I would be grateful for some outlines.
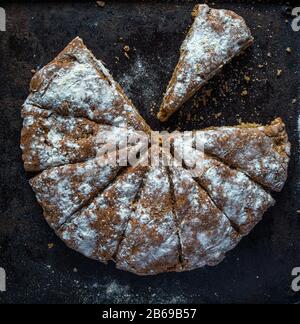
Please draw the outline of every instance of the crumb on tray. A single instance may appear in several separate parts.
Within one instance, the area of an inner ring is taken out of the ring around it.
[[[101,8],[104,8],[106,4],[104,1],[96,1],[97,6]]]

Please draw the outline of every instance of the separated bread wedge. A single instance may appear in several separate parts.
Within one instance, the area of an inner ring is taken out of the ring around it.
[[[206,5],[197,5],[193,11],[194,22],[186,38],[181,47],[180,58],[171,80],[168,86],[158,115],[158,119],[163,122],[165,121],[185,103],[190,98],[229,61],[248,47],[253,43],[253,37],[243,18],[231,11],[211,9]]]

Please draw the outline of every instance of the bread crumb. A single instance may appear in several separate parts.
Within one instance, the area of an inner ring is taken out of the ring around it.
[[[208,89],[208,91],[207,89],[205,93],[207,97],[211,97],[213,89],[212,91],[212,89]]]
[[[249,76],[245,75],[244,78],[244,79],[248,84],[251,80],[251,78]]]
[[[247,90],[243,90],[241,94],[241,96],[246,97],[244,96],[248,96],[248,94],[249,94]]]
[[[224,88],[223,86],[225,92],[228,93],[229,92],[229,88],[227,80],[224,84]]]
[[[283,70],[282,69],[278,69],[277,72],[277,77],[279,77],[283,74]]]
[[[49,243],[48,245],[48,249],[52,249],[54,247],[54,243]]]
[[[292,51],[291,47],[289,47],[286,49],[287,53],[292,53]]]
[[[124,54],[128,60],[129,58],[130,60],[130,57],[128,53],[130,52],[130,47],[127,45],[125,45],[124,48]]]
[[[105,7],[106,3],[103,1],[96,1],[97,6],[103,8]]]
[[[269,52],[267,55],[270,59],[272,57],[272,53]]]

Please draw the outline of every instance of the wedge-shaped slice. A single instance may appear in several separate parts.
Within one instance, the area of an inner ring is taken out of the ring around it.
[[[171,188],[166,168],[159,162],[156,166],[151,166],[149,171],[134,212],[133,212],[126,230],[124,240],[121,242],[116,261],[118,268],[132,272],[141,275],[152,275],[163,272],[176,271],[180,269],[179,254],[179,241],[172,201]],[[160,149],[152,147],[151,151]]]
[[[161,121],[165,121],[176,111],[228,62],[234,57],[253,43],[253,39],[250,31],[243,18],[231,11],[210,9],[207,5],[197,5],[193,12],[194,22],[181,48],[180,59],[169,84],[159,112],[158,117]]]
[[[117,175],[120,170],[119,166],[104,165],[100,160],[96,158],[85,162],[71,165],[57,167],[44,171],[29,182],[36,194],[37,199],[44,211],[44,215],[49,225],[55,229],[59,228],[62,224],[66,222],[71,216],[92,199],[112,181]]]
[[[26,171],[40,171],[52,167],[85,161],[89,158],[94,158],[97,154],[100,155],[103,150],[107,151],[115,149],[116,147],[121,148],[126,146],[132,140],[140,137],[140,133],[126,128],[103,125],[93,122],[85,118],[66,117],[28,105],[23,108],[23,113],[24,123],[21,138],[21,147],[23,151],[23,158]],[[49,113],[45,117],[45,112]]]
[[[198,142],[203,142],[205,151],[209,154],[215,156],[226,163],[247,173],[251,178],[269,189],[276,191],[281,191],[287,179],[290,150],[290,145],[287,134],[285,130],[285,126],[281,119],[276,119],[269,126],[245,125],[238,127],[223,127],[197,132]]]
[[[242,238],[235,230],[227,218],[215,205],[208,195],[193,178],[190,172],[180,167],[170,167],[171,177],[173,184],[175,203],[175,208],[179,229],[179,234],[181,245],[181,251],[184,271],[202,267],[206,265],[213,266],[221,262],[225,257],[225,253],[235,247]]]
[[[129,169],[111,184],[103,193],[96,197],[90,205],[73,215],[71,220],[61,227],[57,234],[65,241],[68,246],[80,252],[84,255],[106,263],[108,261],[113,260],[118,248],[119,243],[123,237],[125,229],[134,207],[135,200],[143,183],[143,179],[148,167],[136,166]]]
[[[247,235],[262,218],[266,211],[275,204],[275,202],[269,193],[268,193],[261,187],[250,179],[243,173],[233,169],[213,159],[206,157],[206,164],[204,172],[199,178],[200,183],[207,191],[215,203],[226,215],[232,223],[238,229],[241,234]]]
[[[95,59],[93,55],[86,47],[78,36],[50,63],[35,74],[31,82],[31,93],[25,104],[31,104],[60,114],[88,118],[94,121],[115,126],[126,126],[133,129],[149,132],[149,127],[126,96],[121,88],[113,79],[101,61]]]
[[[216,205],[227,217],[238,232],[246,236],[262,218],[263,215],[275,202],[271,196],[259,185],[253,181],[244,173],[231,168],[219,161],[208,156],[204,153],[194,149],[190,149],[192,145],[185,142],[180,142],[180,139],[176,139],[177,157],[180,157],[186,165],[193,170],[193,175],[204,189],[206,190]],[[182,146],[182,150],[177,148]]]

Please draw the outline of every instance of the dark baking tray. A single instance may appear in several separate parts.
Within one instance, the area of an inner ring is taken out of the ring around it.
[[[107,1],[105,8],[98,8],[95,2],[0,2],[0,6],[7,10],[7,32],[0,32],[0,170],[1,174],[0,211],[0,267],[6,268],[8,279],[6,293],[0,293],[1,303],[209,303],[299,303],[300,297],[291,291],[292,269],[300,265],[300,216],[296,211],[300,209],[299,194],[299,132],[298,128],[299,104],[292,103],[294,98],[299,100],[300,44],[300,33],[293,32],[291,25],[291,5],[278,1],[214,1],[216,7],[233,9],[245,18],[252,30],[256,40],[253,47],[227,67],[207,85],[206,90],[213,89],[212,97],[207,100],[206,106],[199,104],[204,92],[200,93],[166,124],[160,124],[154,117],[166,86],[178,58],[178,50],[191,21],[190,14],[195,1]],[[278,204],[266,214],[263,220],[219,266],[180,274],[167,274],[143,278],[116,270],[112,264],[106,266],[88,259],[67,248],[54,234],[43,219],[41,210],[28,183],[29,176],[24,172],[19,145],[22,122],[19,109],[27,95],[32,70],[41,67],[52,59],[72,39],[79,34],[97,57],[102,59],[115,77],[123,86],[142,114],[155,130],[180,128],[188,130],[210,126],[233,125],[241,121],[267,123],[279,115],[285,120],[292,145],[292,156],[288,182],[283,192],[275,195]],[[129,61],[124,55],[123,46],[128,44],[131,48]],[[243,98],[240,93],[246,88],[250,95]],[[252,77],[249,85],[244,79],[244,75]],[[283,69],[282,77],[277,77],[277,69]],[[287,53],[286,47],[292,47],[292,54]],[[54,247],[49,250],[48,243],[54,243]]]

